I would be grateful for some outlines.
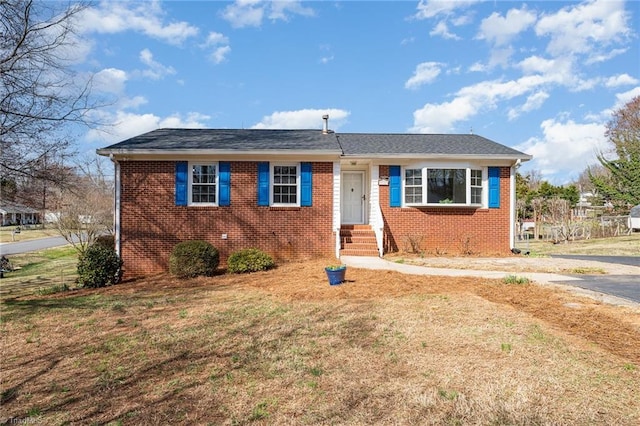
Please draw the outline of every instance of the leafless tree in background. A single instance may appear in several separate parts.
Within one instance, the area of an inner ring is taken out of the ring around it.
[[[72,69],[74,49],[77,38],[74,32],[74,17],[87,6],[82,4],[25,0],[0,0],[0,173],[3,180],[28,177],[60,184],[65,175],[56,172],[72,153],[72,125],[91,125],[88,113],[97,107],[90,97],[91,79],[79,78]]]
[[[57,213],[57,219],[53,224],[58,231],[78,252],[83,253],[99,236],[113,233],[113,181],[105,169],[106,159],[95,157],[77,162],[75,183],[67,187],[63,195],[60,209]]]

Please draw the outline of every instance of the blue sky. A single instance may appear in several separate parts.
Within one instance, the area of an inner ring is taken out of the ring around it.
[[[110,100],[110,105],[94,113],[106,126],[86,132],[80,138],[83,149],[93,150],[160,127],[244,128],[322,128],[321,115],[330,114],[330,128],[339,132],[416,133],[475,133],[535,156],[521,171],[536,170],[555,185],[575,180],[587,165],[595,163],[595,152],[606,148],[605,126],[613,111],[640,94],[640,2],[607,0],[578,2],[544,1],[520,2],[498,1],[359,1],[271,2],[244,0],[234,2],[206,1],[139,2],[109,1],[94,3],[79,19],[78,45],[75,50],[78,71],[95,73],[94,90]]]

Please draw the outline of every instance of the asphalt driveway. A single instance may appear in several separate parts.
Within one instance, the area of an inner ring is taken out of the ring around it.
[[[556,281],[559,283],[569,285],[618,297],[640,303],[640,275],[574,275],[580,280],[562,281]],[[550,257],[584,260],[590,260],[615,264],[622,264],[640,267],[640,257],[630,256],[600,256],[578,255],[554,255]]]

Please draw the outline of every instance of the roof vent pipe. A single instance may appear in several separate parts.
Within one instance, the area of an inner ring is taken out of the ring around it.
[[[322,132],[323,134],[327,134],[329,133],[329,129],[328,124],[329,116],[330,115],[326,114],[322,116],[323,122],[323,128]]]

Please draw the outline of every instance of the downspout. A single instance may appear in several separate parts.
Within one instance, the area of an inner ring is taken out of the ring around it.
[[[110,157],[114,164],[114,234],[115,250],[119,257],[121,257],[121,221],[120,210],[121,204],[120,200],[121,194],[121,182],[120,165],[118,161],[113,159],[113,155],[111,153]]]
[[[379,166],[373,164],[370,166],[371,186],[370,184],[371,190],[370,199],[371,205],[370,224],[375,235],[379,257],[383,257],[384,253],[383,240],[383,234],[384,222],[380,205],[379,171]]]
[[[520,165],[521,161],[519,158],[514,165],[510,169],[510,224],[509,228],[510,248],[511,249],[515,248],[515,236],[516,196],[515,186],[516,180],[516,170]]]
[[[340,192],[341,180],[341,169],[340,160],[338,160],[333,162],[333,232],[335,236],[335,256],[338,260],[340,258],[341,240],[340,234],[341,216],[341,196]]]

